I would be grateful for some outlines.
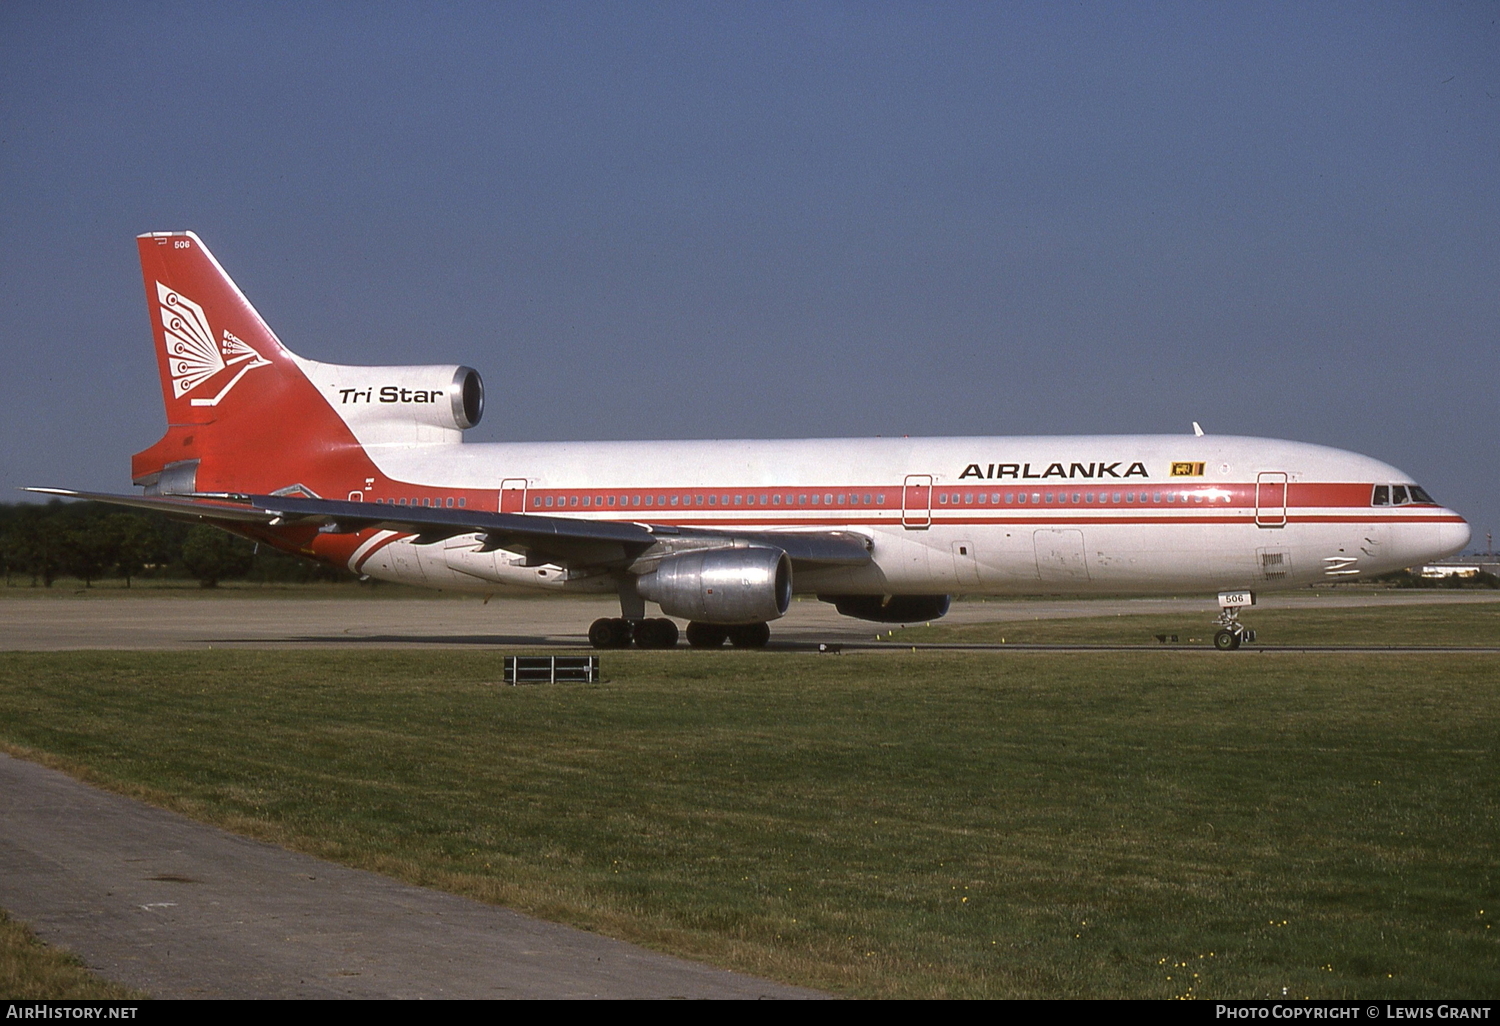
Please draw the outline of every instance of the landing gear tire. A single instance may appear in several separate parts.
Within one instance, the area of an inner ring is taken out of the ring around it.
[[[1214,636],[1214,645],[1217,650],[1226,651],[1238,649],[1241,643],[1240,633],[1225,628],[1216,632]]]
[[[729,634],[728,629],[721,625],[698,622],[690,622],[686,630],[686,637],[690,646],[696,648],[717,648],[722,646]]]
[[[636,645],[641,648],[652,649],[666,649],[676,647],[679,637],[679,630],[676,624],[667,618],[643,620],[636,624],[634,635]]]
[[[600,618],[591,625],[588,634],[589,641],[592,646],[599,649],[610,649],[627,647],[631,642],[633,633],[630,621],[620,618]]]
[[[1220,615],[1214,622],[1219,628],[1214,637],[1214,647],[1220,651],[1228,651],[1237,650],[1244,643],[1255,643],[1256,633],[1241,623],[1238,619],[1240,608],[1255,605],[1255,595],[1248,590],[1220,591],[1218,598],[1221,611]]]
[[[727,632],[730,643],[737,648],[764,648],[769,641],[771,633],[768,624],[763,622],[744,625],[739,625],[728,628]]]

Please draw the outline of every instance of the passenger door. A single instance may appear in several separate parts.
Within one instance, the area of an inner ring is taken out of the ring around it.
[[[914,474],[906,476],[903,491],[902,514],[902,526],[909,530],[925,530],[931,526],[931,502],[933,477],[929,475]]]
[[[1258,527],[1267,528],[1283,528],[1287,522],[1287,485],[1288,475],[1284,472],[1268,472],[1260,472],[1257,477],[1255,522]]]
[[[499,497],[499,511],[507,513],[524,513],[526,509],[526,503],[528,479],[509,478],[502,481]]]

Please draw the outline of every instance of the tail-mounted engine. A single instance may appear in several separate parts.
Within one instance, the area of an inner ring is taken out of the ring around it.
[[[752,547],[689,552],[663,559],[654,572],[640,576],[636,587],[641,596],[659,604],[665,614],[698,622],[729,625],[759,623],[778,618],[786,613],[792,594],[792,571],[790,557],[781,549]]]
[[[296,358],[303,372],[364,445],[459,442],[463,430],[474,426],[481,420],[484,404],[483,383],[477,371],[463,366],[411,366],[377,367],[334,365]]]

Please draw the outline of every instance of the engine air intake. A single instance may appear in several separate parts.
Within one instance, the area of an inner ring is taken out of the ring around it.
[[[655,571],[638,579],[637,590],[641,596],[660,605],[664,613],[698,622],[730,625],[762,622],[782,617],[789,606],[792,590],[791,560],[783,550],[771,548],[736,548],[684,553],[664,559]]]

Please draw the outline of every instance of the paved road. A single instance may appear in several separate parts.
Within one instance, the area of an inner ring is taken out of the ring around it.
[[[599,616],[619,615],[614,599],[568,598],[494,598],[486,605],[476,598],[349,598],[243,597],[230,590],[216,597],[188,594],[85,597],[17,597],[14,592],[0,599],[0,650],[141,649],[392,647],[585,646],[587,626]],[[956,602],[944,623],[972,623],[1144,613],[1202,613],[1206,624],[1218,612],[1212,597],[1100,600],[1001,600]],[[870,642],[883,627],[839,616],[831,605],[810,600],[795,602],[787,616],[773,624],[773,645]],[[1498,601],[1500,593],[1403,591],[1314,593],[1305,591],[1263,597],[1260,609]],[[1253,624],[1253,610],[1243,617]]]
[[[0,755],[0,906],[31,925],[44,941],[72,949],[97,973],[160,997],[189,998],[803,998],[823,995],[710,968],[458,897],[407,885],[256,842],[93,788],[41,766]]]

